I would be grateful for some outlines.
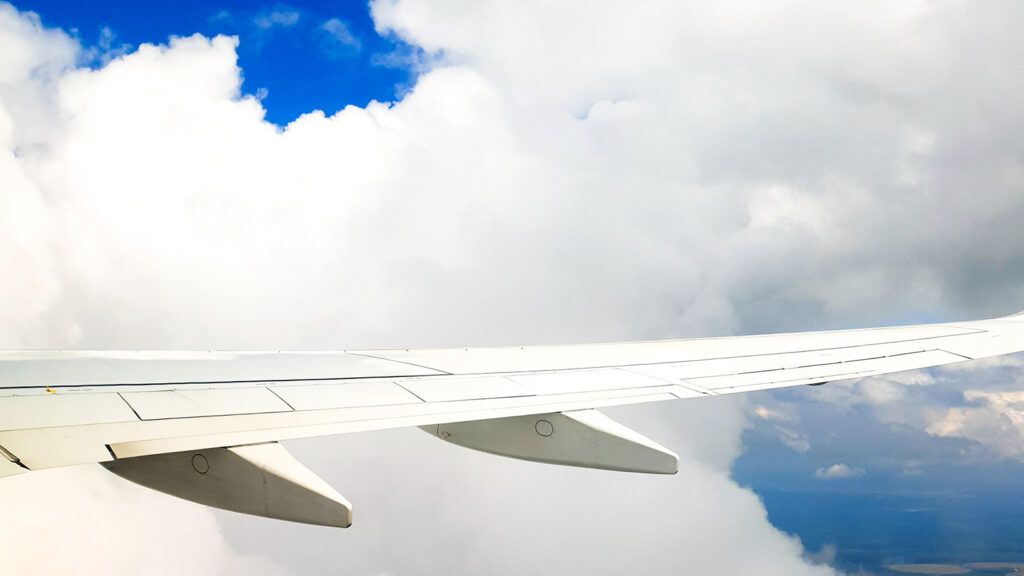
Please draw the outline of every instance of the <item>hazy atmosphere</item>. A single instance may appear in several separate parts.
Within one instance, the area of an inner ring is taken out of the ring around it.
[[[175,16],[80,13],[57,2],[0,3],[0,348],[322,349],[584,342],[826,329],[998,316],[1024,310],[1024,34],[1024,2],[632,2],[480,2],[383,0],[345,6],[235,3],[181,8]],[[2,563],[17,574],[784,574],[872,573],[899,562],[1024,561],[1024,528],[1008,520],[1024,479],[1024,357],[1014,357],[811,388],[608,410],[609,414],[681,454],[678,475],[658,477],[544,466],[459,449],[411,429],[290,442],[289,449],[355,504],[355,524],[348,530],[319,528],[215,511],[137,487],[93,466],[26,474],[0,481]],[[872,545],[849,528],[883,495],[875,526],[899,527],[894,515],[912,509],[969,510],[978,517],[916,514],[907,529]]]

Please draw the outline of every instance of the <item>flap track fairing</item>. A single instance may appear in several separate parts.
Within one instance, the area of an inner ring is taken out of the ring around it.
[[[351,525],[352,505],[323,480],[292,457],[282,445],[270,443],[123,458],[101,464],[110,471],[135,483],[181,498],[202,504],[237,512],[304,523],[345,528]]]
[[[546,414],[501,418],[426,426],[422,429],[450,443],[494,454],[526,460],[563,465],[621,471],[663,474],[676,474],[678,467],[678,458],[674,453],[637,432],[618,423],[596,410],[580,410]]]

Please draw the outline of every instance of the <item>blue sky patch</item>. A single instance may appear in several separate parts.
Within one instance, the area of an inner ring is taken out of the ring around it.
[[[415,50],[396,38],[379,36],[374,29],[367,4],[360,2],[307,2],[271,3],[230,0],[217,4],[195,0],[182,0],[172,3],[140,3],[123,0],[89,3],[64,0],[28,0],[15,3],[19,9],[37,12],[46,26],[61,28],[77,36],[86,47],[96,46],[107,53],[133,49],[141,43],[165,43],[169,36],[186,36],[198,33],[208,36],[223,34],[239,36],[239,63],[244,75],[243,92],[262,96],[268,120],[283,125],[305,112],[319,109],[330,114],[351,104],[361,106],[372,100],[391,101],[415,81],[415,72],[405,57]]]

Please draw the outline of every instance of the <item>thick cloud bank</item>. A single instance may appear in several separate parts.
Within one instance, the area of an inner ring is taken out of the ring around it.
[[[4,542],[2,568],[5,574],[56,576],[70,574],[146,574],[168,576],[184,574],[211,575],[282,575],[290,572],[267,558],[239,553],[230,547],[213,515],[200,507],[182,506],[178,501],[126,482],[113,482],[113,476],[97,466],[50,470],[5,479],[0,497],[5,519],[0,526],[0,541]]]
[[[189,36],[106,58],[10,6],[0,5],[0,346],[311,348],[517,343],[636,338],[863,324],[879,321],[1005,313],[1024,306],[1024,155],[1022,151],[1020,3],[884,3],[869,8],[794,1],[775,4],[634,3],[627,9],[590,3],[427,2],[400,0],[372,4],[377,27],[423,49],[431,65],[399,102],[304,115],[283,128],[267,123],[259,99],[241,93],[234,38]],[[346,534],[228,516],[224,544],[207,510],[167,503],[169,522],[153,522],[119,501],[125,483],[67,471],[63,490],[110,505],[106,523],[174,539],[179,550],[202,537],[202,554],[242,566],[260,552],[315,573],[516,572],[623,573],[648,558],[653,572],[827,574],[830,569],[803,561],[799,543],[771,528],[757,499],[727,478],[745,424],[740,405],[730,400],[677,407],[633,408],[620,414],[685,455],[678,477],[655,479],[537,467],[458,451],[405,432],[296,444],[294,449],[360,506],[361,524]],[[95,518],[67,517],[47,508],[49,486],[27,489],[18,500],[67,533],[97,529]],[[39,557],[30,531],[11,519],[13,563]],[[792,416],[761,409],[798,452],[810,449]],[[981,437],[966,411],[929,433]],[[115,543],[104,538],[81,553],[109,554]],[[186,516],[199,527],[192,536],[174,531]],[[975,398],[981,409],[1016,399]]]

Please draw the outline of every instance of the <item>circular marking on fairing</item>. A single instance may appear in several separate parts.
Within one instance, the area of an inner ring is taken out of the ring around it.
[[[200,474],[206,474],[209,470],[210,466],[208,460],[202,453],[194,454],[191,460],[192,466],[195,471]]]
[[[552,435],[554,430],[552,423],[544,419],[539,419],[535,424],[535,430],[540,436],[548,437]]]

